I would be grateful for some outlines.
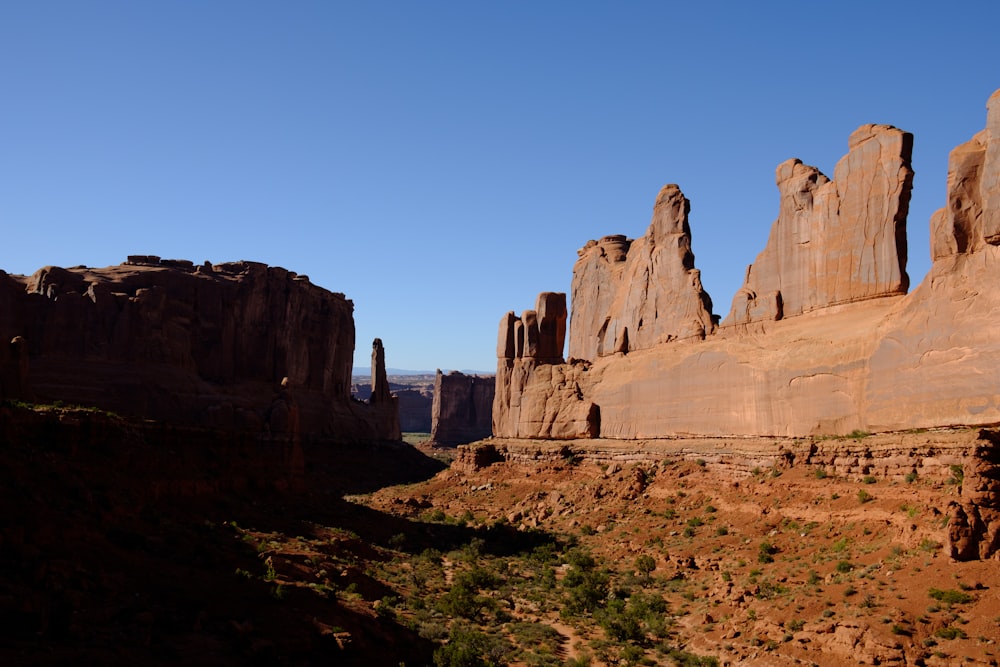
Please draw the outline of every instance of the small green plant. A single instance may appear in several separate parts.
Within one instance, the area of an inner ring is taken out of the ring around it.
[[[938,601],[948,604],[962,604],[970,602],[974,599],[972,595],[959,590],[949,589],[944,590],[935,588],[931,588],[928,592],[930,597]]]
[[[865,484],[874,484],[878,481],[877,480],[874,476],[870,475],[866,475],[861,481]]]
[[[946,626],[935,631],[935,636],[941,638],[950,640],[964,638],[966,637],[966,633],[959,628],[956,628],[952,626]]]
[[[873,501],[873,496],[863,489],[859,489],[857,493],[857,497],[859,502],[863,504]]]
[[[904,479],[906,483],[910,484],[915,482],[917,479],[917,473],[914,471],[912,471],[906,475]]]
[[[656,568],[656,561],[651,556],[644,554],[637,557],[635,564],[636,571],[640,572],[642,575],[647,576]]]
[[[769,542],[765,541],[759,545],[757,561],[761,563],[772,563],[774,560],[773,554],[777,553],[778,548]]]
[[[728,535],[729,531],[728,526],[722,525],[717,527],[716,532],[716,536],[724,536]]]
[[[840,560],[836,565],[836,571],[840,573],[846,573],[850,572],[854,569],[854,565],[850,561],[846,560]]]
[[[802,630],[805,624],[805,621],[801,619],[795,619],[790,621],[786,624],[786,628],[792,632],[797,632]]]
[[[825,468],[817,468],[814,472],[816,479],[824,479],[828,477],[828,474]]]
[[[954,464],[950,466],[950,470],[952,474],[952,478],[948,480],[948,483],[953,484],[961,485],[964,479],[964,470],[962,465]]]

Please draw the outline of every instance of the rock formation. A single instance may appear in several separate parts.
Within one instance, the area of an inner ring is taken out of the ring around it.
[[[563,364],[562,354],[566,331],[565,293],[544,292],[539,295],[535,310],[525,310],[520,318],[510,311],[501,319],[497,350],[498,362],[493,410],[493,432],[518,437],[574,438],[583,437],[596,437],[599,431],[599,415],[592,403],[583,399],[579,384],[581,374],[586,372],[586,364]]]
[[[886,125],[863,125],[849,137],[849,153],[838,162],[832,182],[817,169],[792,158],[778,166],[775,177],[780,194],[779,216],[773,225],[767,245],[747,271],[744,284],[737,294],[723,326],[777,320],[828,306],[884,296],[906,294],[909,280],[905,270],[907,255],[905,225],[913,178],[911,165],[912,135]]]
[[[715,330],[711,299],[702,288],[699,271],[695,269],[688,216],[691,206],[676,184],[662,187],[655,204],[651,223],[645,235],[633,241],[621,235],[605,236],[599,241],[590,241],[578,252],[579,258],[573,270],[572,293],[572,321],[569,346],[569,357],[593,360],[610,354],[648,348],[676,339],[703,338]]]
[[[102,269],[45,267],[29,277],[0,274],[0,340],[9,342],[19,335],[27,349],[27,384],[22,377],[18,389],[10,382],[10,352],[4,349],[0,398],[17,398],[19,393],[33,392],[39,401],[59,401],[102,408],[120,414],[215,428],[258,431],[268,428],[273,417],[287,426],[287,409],[293,402],[302,434],[343,439],[394,438],[392,405],[368,406],[351,400],[350,389],[354,339],[353,304],[341,294],[332,293],[285,269],[252,262],[195,265],[190,262],[135,255],[122,265]],[[276,412],[271,408],[276,399],[286,405]]]
[[[932,218],[933,266],[925,281],[907,295],[905,224],[911,179],[909,134],[888,126],[866,125],[851,135],[849,154],[838,163],[833,182],[794,159],[779,166],[780,213],[766,247],[754,263],[728,317],[714,335],[682,345],[662,333],[637,345],[638,320],[600,318],[595,312],[623,313],[609,294],[627,293],[634,278],[636,294],[650,294],[652,278],[674,272],[626,272],[638,242],[610,236],[585,248],[575,270],[574,287],[591,295],[589,302],[573,293],[582,313],[572,313],[570,356],[586,352],[590,361],[543,361],[520,354],[519,337],[531,324],[530,311],[518,320],[511,312],[501,321],[494,436],[522,438],[578,438],[587,433],[605,438],[635,439],[686,436],[798,436],[1000,423],[1000,397],[995,380],[1000,371],[1000,337],[994,324],[1000,316],[1000,232],[1000,92],[989,100],[987,128],[951,154],[948,205]],[[597,336],[606,320],[613,344]],[[682,315],[680,325],[694,321]]]
[[[398,400],[391,394],[386,371],[384,346],[380,338],[375,338],[372,345],[371,366],[372,391],[369,403],[374,406],[389,408],[385,411],[392,416],[390,425],[389,439],[398,440],[402,437],[399,422]]]
[[[467,443],[490,436],[492,432],[492,412],[495,390],[495,378],[490,376],[468,375],[455,371],[445,374],[438,370],[436,374],[433,396],[432,415],[431,440],[438,444],[451,446]]]

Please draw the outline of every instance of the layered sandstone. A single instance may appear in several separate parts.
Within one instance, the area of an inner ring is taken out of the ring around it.
[[[562,351],[565,342],[567,313],[564,294],[547,292],[539,295],[535,310],[527,310],[519,317],[510,311],[501,319],[497,349],[498,363],[492,416],[493,432],[518,437],[540,437],[563,438],[596,437],[600,429],[599,414],[592,402],[584,400],[580,386],[588,365],[584,363],[563,364]]]
[[[957,486],[957,492],[938,508],[949,518],[942,536],[946,538],[949,556],[960,561],[992,558],[1000,554],[1000,466],[996,454],[1000,433],[992,429],[965,428],[847,437],[827,437],[778,440],[774,438],[686,438],[638,440],[584,439],[558,443],[525,439],[496,439],[459,448],[453,467],[469,473],[502,460],[533,465],[590,461],[610,468],[682,460],[697,461],[702,468],[731,479],[747,478],[766,470],[776,474],[800,466],[850,480],[867,477],[903,484],[919,479],[923,483]],[[905,514],[898,517],[900,528],[910,528]]]
[[[782,209],[766,247],[755,262],[727,320],[715,334],[683,344],[662,342],[643,349],[618,347],[624,354],[602,355],[591,329],[597,320],[574,313],[573,326],[585,322],[582,349],[592,350],[591,361],[513,363],[501,344],[494,418],[494,436],[527,438],[582,437],[587,432],[605,438],[634,439],[686,436],[802,436],[1000,423],[1000,398],[994,381],[1000,371],[1000,339],[993,324],[1000,315],[1000,248],[993,224],[999,215],[1000,93],[990,99],[987,129],[952,154],[947,207],[933,217],[933,268],[921,285],[907,296],[905,221],[911,178],[909,134],[887,126],[865,125],[852,135],[850,153],[838,165],[833,182],[797,161],[786,162],[777,169]],[[624,265],[636,242],[610,238],[589,248]],[[611,292],[627,289],[624,278],[607,271],[603,278]],[[647,281],[639,279],[635,291],[648,293]],[[591,294],[608,296],[599,286],[586,288]],[[614,307],[599,301],[596,310]]]
[[[711,299],[702,287],[699,271],[694,267],[689,220],[690,204],[676,184],[669,184],[662,188],[655,203],[651,223],[645,235],[633,241],[621,235],[604,236],[600,241],[590,241],[578,252],[579,256],[573,271],[569,357],[590,360],[616,353],[625,353],[678,339],[703,338],[715,330]]]
[[[838,162],[832,182],[817,169],[792,158],[777,167],[776,180],[780,196],[779,217],[773,224],[767,245],[747,271],[744,284],[734,298],[730,313],[722,325],[738,325],[758,321],[772,321],[833,305],[906,293],[909,281],[905,268],[907,255],[905,227],[913,177],[911,165],[912,135],[887,125],[863,125],[849,137],[849,153]]]
[[[491,436],[492,431],[492,410],[495,391],[495,378],[491,376],[468,375],[455,370],[445,375],[439,369],[436,374],[433,394],[431,440],[438,444],[452,446],[471,442]]]
[[[8,342],[19,336],[27,350],[27,378],[20,376],[17,388],[10,380],[11,352],[4,350],[2,398],[17,397],[29,390],[40,401],[55,401],[99,407],[116,413],[184,424],[236,430],[297,430],[312,435],[347,439],[394,438],[392,403],[367,405],[351,401],[350,388],[354,341],[353,304],[341,294],[332,293],[287,270],[253,262],[196,265],[186,261],[134,255],[126,264],[101,269],[45,267],[29,277],[0,274],[0,340]]]

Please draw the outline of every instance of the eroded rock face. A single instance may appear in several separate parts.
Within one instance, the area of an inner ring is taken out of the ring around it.
[[[569,347],[570,358],[594,360],[602,356],[649,348],[657,344],[679,339],[703,338],[715,330],[711,299],[702,287],[699,270],[695,269],[688,218],[690,205],[677,185],[669,184],[661,189],[655,204],[651,223],[645,235],[633,241],[621,235],[606,236],[599,241],[590,241],[578,252],[579,258],[574,268],[572,287],[572,322]]]
[[[185,261],[134,255],[126,264],[102,269],[45,267],[29,277],[0,275],[0,341],[22,336],[28,351],[30,388],[40,401],[57,401],[98,407],[121,414],[222,429],[255,430],[267,428],[270,414],[286,425],[294,417],[301,432],[351,439],[392,437],[391,410],[361,405],[349,398],[354,344],[353,304],[341,294],[332,293],[285,269],[249,262],[198,265]],[[6,397],[8,382],[0,388]]]
[[[547,292],[539,294],[535,310],[524,311],[520,319],[510,311],[501,319],[497,347],[498,363],[492,416],[493,432],[516,437],[568,438],[597,437],[600,429],[599,416],[594,405],[583,399],[579,384],[579,374],[586,372],[586,362],[564,364],[562,354],[566,329],[565,294]]]
[[[433,395],[431,440],[438,444],[451,446],[468,443],[491,436],[492,431],[492,410],[495,391],[495,378],[491,376],[467,375],[456,370],[444,375],[439,369],[436,375]]]
[[[879,297],[905,294],[910,283],[905,269],[907,256],[905,227],[913,176],[911,165],[912,135],[888,125],[863,125],[849,137],[849,153],[837,163],[833,182],[815,168],[794,159],[783,162],[775,171],[780,197],[779,217],[773,225],[767,245],[747,271],[744,284],[734,298],[731,311],[722,326],[740,325],[758,321],[772,321],[825,307]]]
[[[960,254],[975,253],[986,245],[1000,245],[1000,91],[996,91],[987,104],[987,127],[971,139],[953,150],[949,160],[947,205],[935,213],[931,222],[931,254],[934,261]]]
[[[1000,340],[995,323],[1000,320],[1000,239],[990,226],[1000,212],[1000,92],[989,100],[987,128],[952,154],[948,206],[933,217],[934,265],[922,284],[908,295],[903,234],[911,179],[909,134],[888,126],[864,126],[851,136],[851,153],[839,163],[833,181],[795,159],[778,167],[782,211],[729,316],[716,334],[687,344],[657,343],[643,349],[633,348],[631,328],[627,337],[615,335],[610,355],[602,352],[590,312],[615,307],[607,292],[625,292],[627,268],[638,244],[616,236],[589,245],[577,266],[577,275],[608,281],[608,286],[587,287],[598,307],[574,316],[570,350],[594,350],[593,363],[524,363],[518,353],[519,332],[526,326],[510,313],[502,324],[495,409],[494,436],[524,438],[582,437],[587,432],[618,440],[688,436],[790,436],[831,435],[863,431],[881,432],[947,426],[984,426],[1000,423],[1000,398],[995,385],[1000,372]],[[955,520],[975,532],[978,518],[969,512]],[[645,273],[638,273],[636,293],[649,292]],[[591,329],[578,339],[575,329],[578,320]]]

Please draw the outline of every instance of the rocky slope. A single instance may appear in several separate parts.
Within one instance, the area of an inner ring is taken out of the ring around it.
[[[610,594],[588,614],[572,613],[578,591],[579,557],[571,548],[556,559],[551,589],[528,561],[510,556],[480,566],[506,575],[497,599],[510,618],[504,626],[485,619],[481,630],[516,643],[519,624],[528,621],[549,627],[563,659],[590,659],[593,666],[643,658],[659,664],[786,665],[996,665],[999,659],[995,559],[999,461],[996,456],[997,431],[961,429],[889,435],[806,439],[685,439],[627,442],[602,439],[564,442],[494,439],[463,448],[451,469],[422,484],[381,490],[364,501],[374,508],[411,517],[473,517],[483,527],[495,521],[567,539],[596,558],[595,582],[607,575]]]
[[[850,137],[848,155],[837,165],[834,181],[793,159],[777,167],[781,209],[765,249],[750,268],[728,318],[713,332],[698,305],[711,302],[702,294],[690,250],[685,200],[671,185],[664,190],[675,214],[665,217],[660,196],[649,233],[637,242],[613,236],[585,246],[575,270],[569,359],[564,362],[558,348],[541,356],[529,343],[531,333],[541,339],[541,306],[519,318],[509,312],[500,323],[494,433],[498,437],[639,439],[678,436],[800,436],[1000,423],[1000,405],[992,378],[999,372],[1000,340],[993,325],[1000,310],[1000,293],[994,287],[1000,272],[1000,235],[991,227],[1000,215],[997,174],[1000,169],[1000,90],[988,101],[987,128],[951,154],[948,205],[932,218],[933,268],[917,289],[907,295],[905,220],[912,177],[909,134],[888,126],[864,125]],[[663,233],[657,224],[672,219],[670,246],[678,251],[627,269],[637,248],[663,247]],[[656,306],[654,312],[668,319],[640,337],[655,322],[639,303],[656,303],[661,290],[679,310]],[[546,305],[546,317],[558,322],[563,309]],[[546,303],[559,298],[543,292]]]

